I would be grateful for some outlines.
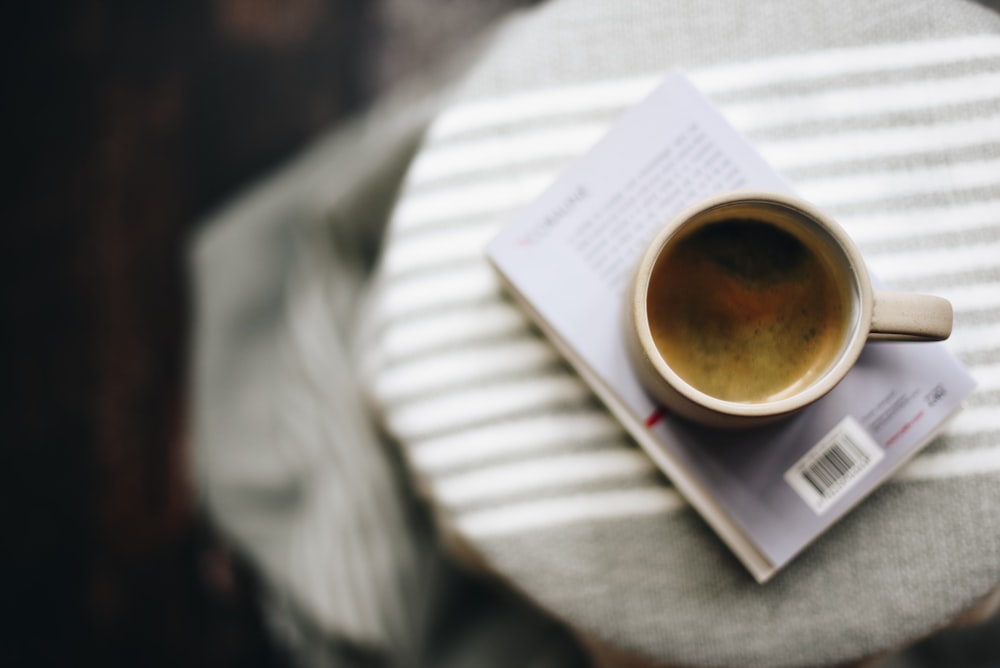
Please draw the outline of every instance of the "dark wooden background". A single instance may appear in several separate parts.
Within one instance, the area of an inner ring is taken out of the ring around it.
[[[495,17],[523,0],[79,0],[52,4],[23,2],[4,9],[2,70],[4,123],[2,360],[4,437],[0,453],[2,508],[0,666],[44,665],[269,667],[289,664],[263,623],[253,569],[223,543],[197,507],[188,470],[185,401],[189,293],[184,271],[186,243],[199,219],[337,122],[365,108],[384,90],[442,60]]]
[[[374,3],[359,0],[235,0],[148,2],[83,0],[58,4],[22,3],[4,10],[4,126],[3,360],[5,437],[2,449],[3,503],[3,619],[0,665],[205,666],[276,666],[286,662],[268,638],[254,594],[253,572],[224,546],[196,508],[187,469],[184,393],[189,299],[184,272],[185,243],[198,218],[333,123],[370,102],[379,84],[370,53],[379,38]]]

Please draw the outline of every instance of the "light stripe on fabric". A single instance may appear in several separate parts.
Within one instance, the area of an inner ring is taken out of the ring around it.
[[[977,227],[953,229],[951,225],[944,227],[941,231],[928,233],[917,236],[904,230],[895,232],[895,236],[874,241],[855,238],[863,247],[866,255],[870,257],[885,254],[889,254],[902,250],[918,249],[928,247],[949,248],[960,247],[964,245],[991,244],[1000,241],[1000,227],[988,225]]]
[[[829,132],[819,136],[780,141],[776,140],[753,142],[768,161],[782,171],[805,167],[855,160],[861,155],[866,159],[905,156],[916,153],[943,152],[1000,141],[1000,125],[993,119],[987,118],[944,123],[907,125],[891,128],[879,128],[845,132]]]
[[[979,365],[973,368],[972,372],[979,384],[978,389],[982,391],[991,391],[1000,390],[1000,364],[991,364],[987,365]]]
[[[700,88],[710,93],[760,87],[776,82],[794,80],[809,80],[851,72],[876,72],[895,69],[910,69],[936,64],[1000,55],[1000,39],[990,35],[935,41],[933,49],[922,43],[903,43],[831,50],[818,53],[793,54],[736,65],[721,66],[690,73],[691,77]],[[576,113],[581,108],[620,109],[637,101],[650,92],[662,77],[662,73],[632,78],[551,89],[468,103],[450,109],[434,123],[429,135],[432,142],[480,129],[503,126],[542,117]]]
[[[503,219],[488,218],[483,221],[465,225],[455,228],[434,228],[426,233],[418,236],[399,239],[387,252],[383,260],[383,268],[387,276],[395,277],[430,266],[473,258],[481,259],[486,245],[502,224]]]
[[[945,276],[952,272],[973,277],[978,270],[987,275],[997,266],[997,261],[1000,256],[1000,240],[992,243],[984,243],[952,247],[932,246],[914,249],[904,248],[894,253],[883,253],[868,256],[870,268],[882,279],[891,284],[895,281],[924,276]],[[937,280],[936,284],[954,283],[956,281]]]
[[[935,40],[932,48],[921,42],[907,42],[835,49],[761,59],[751,62],[706,68],[692,74],[697,83],[707,91],[737,91],[794,81],[813,81],[850,73],[876,73],[894,70],[915,70],[941,64],[996,57],[1000,54],[1000,39],[993,35],[978,35],[949,39]]]
[[[387,367],[375,378],[375,388],[385,402],[396,404],[408,398],[419,398],[433,392],[459,385],[487,382],[498,377],[508,376],[515,373],[530,373],[547,369],[562,360],[549,343],[533,337],[521,337],[508,340],[464,347],[423,356],[410,362]]]
[[[972,363],[979,357],[1000,351],[997,346],[1000,341],[1000,322],[974,323],[967,324],[962,322],[962,313],[957,313],[955,318],[956,322],[952,334],[947,344],[956,354],[968,363]]]
[[[526,331],[528,326],[524,315],[510,303],[498,300],[484,304],[478,308],[466,308],[453,311],[433,312],[423,317],[413,318],[398,321],[386,330],[380,341],[381,351],[386,364],[393,364],[413,357],[464,344],[473,344],[520,334]]]
[[[974,118],[940,123],[924,123],[887,128],[881,127],[831,132],[829,128],[817,129],[817,135],[784,139],[760,140],[753,142],[757,148],[780,172],[853,160],[863,155],[866,159],[906,156],[915,153],[940,152],[971,147],[1000,141],[1000,126],[991,118]],[[429,146],[421,155],[407,178],[412,193],[421,192],[421,187],[449,177],[472,175],[502,168],[556,160],[565,161],[582,154],[600,138],[610,125],[610,121],[580,120],[539,129],[510,130],[503,137],[474,136],[465,140]],[[743,128],[751,135],[754,128]]]
[[[507,419],[519,415],[529,415],[548,410],[575,405],[590,398],[590,391],[578,378],[567,373],[541,376],[537,375],[503,381],[483,387],[469,388],[433,394],[419,401],[409,402],[398,408],[390,407],[386,417],[396,433],[409,439],[420,439],[492,421]]]
[[[432,126],[428,135],[431,143],[445,140],[462,134],[490,128],[500,127],[534,119],[578,113],[581,109],[598,110],[619,110],[649,94],[656,86],[661,77],[657,75],[645,75],[629,79],[606,81],[598,83],[543,90],[500,98],[467,103],[448,109]]]
[[[979,73],[969,75],[867,87],[846,88],[839,90],[825,90],[798,95],[785,96],[771,100],[731,104],[723,107],[723,113],[732,123],[746,132],[796,123],[805,116],[814,122],[888,114],[915,108],[927,109],[948,107],[954,104],[978,100],[995,99],[1000,88],[1000,73]]]
[[[395,214],[394,223],[400,230],[478,215],[494,214],[511,210],[534,199],[550,184],[555,173],[552,169],[540,172],[509,174],[487,181],[461,184],[420,195],[414,195],[402,201]]]
[[[968,406],[958,413],[948,425],[948,432],[960,435],[969,435],[983,432],[1000,431],[1000,421],[998,417],[999,409],[995,406],[987,405],[985,406]]]
[[[557,526],[591,521],[663,514],[686,508],[687,504],[679,494],[670,487],[650,487],[562,496],[479,510],[458,515],[456,521],[459,529],[470,536],[480,538],[493,537],[529,531],[538,531]]]
[[[466,175],[507,166],[556,158],[566,158],[580,154],[602,137],[608,128],[608,123],[590,120],[574,122],[546,128],[511,131],[502,136],[473,137],[464,141],[429,146],[418,158],[408,176],[408,182],[413,187],[457,175]]]
[[[979,284],[956,286],[945,286],[940,289],[936,289],[935,293],[949,300],[956,311],[961,311],[986,308],[1000,308],[1000,284],[994,283]]]
[[[986,226],[995,227],[996,221],[1000,220],[1000,193],[996,198],[986,201],[955,203],[945,206],[928,206],[915,210],[888,210],[852,213],[838,216],[838,219],[860,244],[886,242],[906,236],[919,237],[945,229],[953,231],[959,231]]]
[[[472,463],[489,461],[497,458],[531,455],[544,453],[568,444],[595,443],[617,441],[624,443],[625,436],[621,426],[605,412],[591,410],[583,412],[537,415],[491,424],[485,427],[460,431],[414,443],[409,454],[421,469],[433,474]]]
[[[939,478],[959,478],[1000,472],[1000,446],[942,452],[933,454],[923,453],[898,472],[896,479],[900,481],[908,481],[927,480]]]
[[[507,302],[495,301],[481,307],[433,313],[425,317],[402,320],[387,330],[381,341],[385,364],[391,365],[403,362],[413,357],[463,345],[471,345],[522,334],[527,331],[528,324],[523,314]]]
[[[392,284],[384,291],[383,299],[379,305],[379,316],[388,321],[427,309],[436,308],[452,303],[468,303],[475,300],[495,298],[500,287],[496,277],[488,266],[482,264],[470,266],[464,265],[454,269],[445,266],[441,271],[428,275],[421,275],[408,282]]]
[[[942,273],[930,274],[926,273],[899,278],[893,283],[903,289],[916,292],[932,290],[936,292],[945,288],[979,284],[995,284],[1000,290],[1000,267],[988,266],[973,266],[966,268],[959,267],[948,269]]]
[[[633,449],[617,449],[532,459],[515,463],[486,467],[455,475],[439,477],[435,482],[436,497],[447,505],[458,507],[471,505],[485,501],[492,501],[530,491],[550,490],[597,481],[620,481],[626,479],[641,479],[655,472],[656,468],[645,454]]]
[[[930,193],[1000,185],[1000,159],[900,170],[869,172],[825,178],[804,179],[795,185],[803,196],[819,203],[835,204],[839,206],[852,203],[892,198],[915,194]]]

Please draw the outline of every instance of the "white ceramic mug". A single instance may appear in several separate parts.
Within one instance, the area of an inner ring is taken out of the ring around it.
[[[854,242],[838,224],[805,201],[775,192],[738,191],[710,198],[679,213],[655,237],[640,260],[629,297],[626,335],[631,361],[643,385],[664,407],[678,415],[713,427],[736,428],[762,425],[793,414],[828,393],[850,371],[868,340],[929,341],[946,339],[951,333],[953,314],[949,301],[935,296],[874,290],[862,257]]]

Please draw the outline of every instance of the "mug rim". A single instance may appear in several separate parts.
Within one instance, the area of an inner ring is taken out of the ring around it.
[[[689,401],[713,412],[735,417],[766,418],[792,413],[816,401],[834,388],[855,364],[867,340],[872,317],[873,291],[869,275],[860,251],[847,233],[840,225],[807,202],[795,196],[760,190],[737,190],[706,198],[680,211],[661,228],[649,243],[640,260],[632,287],[631,322],[644,358],[663,381]],[[738,203],[780,205],[817,226],[833,240],[836,249],[842,256],[853,280],[852,293],[857,295],[855,312],[852,317],[851,332],[837,358],[826,371],[806,387],[790,396],[775,400],[759,402],[743,402],[720,399],[697,389],[678,375],[662,356],[653,339],[648,318],[647,297],[652,270],[666,246],[696,216],[720,207]]]

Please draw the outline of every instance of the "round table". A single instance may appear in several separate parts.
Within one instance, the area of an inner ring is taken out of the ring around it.
[[[545,4],[505,24],[459,85],[422,144],[392,215],[371,310],[371,332],[362,349],[369,390],[445,531],[482,567],[573,628],[593,646],[654,664],[787,666],[844,663],[905,644],[947,623],[1000,583],[1000,208],[1000,19],[994,11],[961,3],[930,3],[918,13],[910,3],[841,2],[790,10],[781,3],[598,3],[564,1]],[[483,256],[484,246],[517,208],[529,202],[668,72],[679,65],[801,194],[837,218],[857,240],[876,274],[894,288],[941,293],[955,304],[955,333],[948,344],[980,382],[966,409],[903,472],[880,489],[765,586],[756,583],[505,294]]]

